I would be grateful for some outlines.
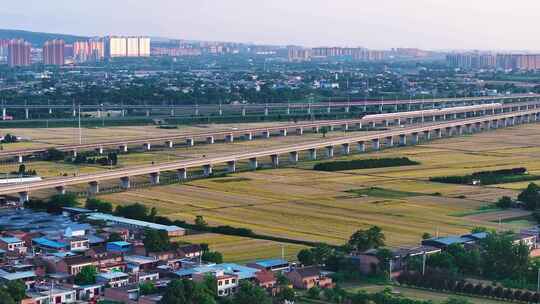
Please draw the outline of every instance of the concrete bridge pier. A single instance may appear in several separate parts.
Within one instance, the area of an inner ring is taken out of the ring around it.
[[[460,125],[459,125],[457,126],[456,127],[456,131],[458,136],[464,135],[463,134],[464,127]]]
[[[393,147],[394,145],[394,141],[393,136],[390,136],[386,137],[386,146],[389,147]]]
[[[435,129],[434,132],[435,130],[435,134],[436,138],[442,138],[442,130],[440,129]]]
[[[74,157],[77,157],[78,154],[77,150],[73,150],[72,152],[72,156]]]
[[[212,136],[208,136],[206,139],[206,143],[209,144],[214,144],[215,142],[215,138]]]
[[[99,193],[99,183],[96,181],[91,181],[93,182],[89,182],[89,187],[88,189],[89,195],[93,196]]]
[[[24,160],[23,155],[18,155],[17,158],[17,162],[19,163],[23,163]]]
[[[276,168],[279,166],[279,155],[275,154],[273,155],[271,155],[271,159],[272,165],[275,169]]]
[[[160,183],[160,174],[159,172],[149,173],[150,183],[152,185],[156,185]]]
[[[401,120],[402,119],[398,118],[394,120],[394,125],[399,126],[401,125]]]
[[[335,126],[333,125],[329,125],[328,128],[329,131],[334,131]]]
[[[342,154],[345,155],[349,155],[350,153],[350,145],[348,143],[344,143],[343,145],[342,143]]]
[[[104,153],[104,148],[102,147],[98,147],[96,150],[100,155]]]
[[[280,131],[280,135],[283,136],[287,136],[287,129],[281,129]]]
[[[226,135],[225,138],[225,142],[230,143],[234,142],[234,134],[231,133],[231,134]]]
[[[120,145],[119,147],[119,151],[122,152],[126,153],[127,151],[128,153],[128,146],[126,145]]]
[[[411,134],[411,144],[414,145],[418,144],[419,142],[419,133],[415,132]]]
[[[131,186],[130,179],[131,178],[127,176],[125,177],[121,177],[120,180],[120,187],[123,189],[129,189]]]
[[[250,158],[249,161],[249,165],[251,169],[256,170],[258,167],[258,162],[257,158]]]
[[[350,113],[350,107],[348,106],[346,107],[345,108],[345,113]]]
[[[426,141],[430,141],[431,139],[431,134],[430,130],[425,130],[427,131],[423,131],[423,134]]]
[[[375,128],[376,126],[376,122],[375,121],[371,121],[370,123],[369,121],[369,127],[371,128]]]
[[[151,150],[151,143],[146,143],[142,146],[144,146],[144,150],[149,151]]]
[[[267,138],[266,139],[270,138],[271,134],[272,133],[268,130],[264,131],[262,133],[263,138]]]
[[[236,171],[236,161],[234,160],[232,161],[227,162],[227,172],[230,173],[235,173]]]
[[[297,163],[299,160],[299,153],[296,151],[294,151],[289,153],[289,162],[293,163]]]
[[[317,127],[313,127],[312,130],[314,133],[319,133],[319,127],[315,126]]]
[[[19,202],[22,204],[29,201],[29,192],[25,191],[23,191],[18,193],[19,195]]]
[[[364,141],[360,141],[357,143],[358,151],[361,153],[365,152],[366,150],[365,142]]]
[[[253,135],[250,131],[249,133],[244,134],[244,139],[248,141],[254,140],[253,139]]]
[[[360,122],[358,123],[356,123],[356,129],[361,130],[362,128],[362,123]]]
[[[309,155],[309,159],[313,161],[317,159],[317,150],[313,148],[314,149],[309,149],[308,151]]]
[[[7,109],[6,108],[2,108],[2,119],[5,120],[6,120],[7,113]]]
[[[171,140],[165,142],[165,146],[168,148],[173,148],[174,146],[174,142]]]
[[[343,124],[342,127],[343,132],[344,131],[348,131],[349,129],[349,125],[347,124]]]
[[[189,148],[190,147],[194,146],[195,140],[194,142],[194,138],[187,138],[186,140],[186,144]]]
[[[72,116],[75,117],[77,116],[77,111],[74,107],[72,111]],[[5,117],[5,115],[2,116]]]
[[[334,156],[334,147],[332,146],[327,146],[326,149],[326,153],[328,158],[333,158]]]
[[[264,116],[268,116],[269,114],[269,109],[267,106],[264,111]]]
[[[25,119],[28,120],[29,118],[29,108],[25,108]]]
[[[242,108],[242,112],[241,113],[243,114],[241,114],[244,118],[246,115],[246,108]]]
[[[55,186],[55,190],[56,190],[58,194],[64,195],[66,194],[66,190],[65,186],[57,186],[56,188]]]
[[[48,114],[51,115],[52,115],[53,111],[52,108],[49,108],[48,110]]]
[[[290,107],[287,107],[286,111],[286,115],[290,115],[291,114],[291,110]]]
[[[186,180],[187,178],[187,170],[184,168],[182,168],[177,170],[177,178],[180,180]]]
[[[213,168],[211,164],[208,164],[203,166],[203,174],[206,178],[207,177],[213,174]]]
[[[470,134],[474,133],[474,128],[472,124],[466,124],[465,126],[466,132]]]
[[[380,141],[377,137],[376,139],[372,139],[372,149],[376,151],[380,150]]]
[[[170,116],[175,116],[175,112],[174,108],[171,108],[170,111]]]
[[[297,135],[303,135],[304,130],[302,129],[304,128],[297,128],[296,131]]]
[[[399,137],[399,146],[406,146],[407,142],[407,138],[406,134],[400,134]]]
[[[150,110],[146,110],[146,115],[145,113],[146,117],[150,117],[151,113]]]

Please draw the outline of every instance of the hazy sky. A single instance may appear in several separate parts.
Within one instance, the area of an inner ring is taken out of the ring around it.
[[[334,45],[341,46],[364,46],[369,48],[418,47],[432,49],[519,49],[540,50],[540,0],[312,0],[0,0],[0,28],[9,28],[89,35],[124,34],[139,34],[187,39],[251,42],[278,44],[296,44],[310,46]]]

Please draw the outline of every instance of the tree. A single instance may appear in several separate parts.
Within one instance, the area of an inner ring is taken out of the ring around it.
[[[105,201],[95,198],[87,198],[85,205],[85,208],[92,210],[96,210],[103,213],[111,213],[113,209],[112,204],[109,202]]]
[[[329,129],[328,131],[328,127],[324,126],[325,127],[321,127],[320,130],[321,133],[323,138],[325,138],[327,133],[328,133]]]
[[[78,205],[77,197],[75,194],[71,193],[68,193],[64,194],[58,194],[54,195],[48,200],[47,205],[47,212],[52,213],[61,213],[63,207],[73,207]]]
[[[167,232],[163,230],[147,229],[144,233],[144,237],[143,241],[145,248],[148,252],[162,252],[170,249],[171,245]]]
[[[170,281],[164,291],[162,299],[158,302],[161,304],[216,304],[216,301],[212,293],[204,284],[185,279],[181,280],[177,279]]]
[[[45,160],[50,161],[59,161],[64,159],[64,152],[61,151],[54,148],[48,148],[45,154]]]
[[[83,285],[94,284],[96,281],[97,270],[95,266],[91,265],[86,266],[82,267],[81,271],[75,276],[75,283],[79,285]]]
[[[201,258],[204,261],[218,264],[223,263],[223,257],[221,253],[216,251],[204,251]]]
[[[149,281],[147,282],[143,282],[139,284],[139,288],[142,295],[146,295],[155,293],[157,292],[157,288],[155,286],[153,282]]]
[[[257,286],[250,282],[245,281],[241,281],[237,292],[234,298],[235,304],[255,304],[253,303],[262,304],[271,304],[271,299],[267,295],[264,289],[258,286]]]
[[[116,232],[112,232],[109,236],[107,240],[107,242],[112,242],[123,241],[123,239],[120,234]]]
[[[287,288],[282,288],[278,293],[275,298],[280,303],[290,302],[294,302],[296,297],[294,290],[291,288],[285,287]]]
[[[497,201],[495,205],[499,208],[503,209],[507,209],[511,207],[512,205],[512,200],[511,198],[507,196],[503,196]]]
[[[289,279],[283,274],[278,272],[276,280],[277,285],[282,287],[287,286],[289,286],[291,283]]]
[[[321,289],[319,287],[315,286],[314,286],[309,289],[308,289],[307,293],[307,297],[313,299],[320,299]]]
[[[422,239],[425,240],[433,238],[433,237],[430,233],[426,232],[424,234],[423,232]]]
[[[205,221],[203,216],[199,215],[197,215],[194,222],[196,226],[202,228],[202,227],[206,227],[208,225],[206,221]]]
[[[369,249],[382,247],[385,243],[385,237],[381,229],[377,226],[373,226],[367,230],[359,230],[354,233],[350,238],[348,244],[353,249],[361,252]]]
[[[327,259],[332,255],[332,248],[329,246],[325,244],[318,244],[317,246],[311,249],[313,256],[314,263],[318,265],[322,265],[326,263]]]
[[[26,172],[26,168],[25,164],[20,164],[18,170],[18,174],[20,175],[24,175]]]
[[[540,191],[540,187],[534,183],[530,183],[526,189],[521,192],[518,196],[518,200],[524,203],[526,209],[531,210],[537,209],[538,205],[540,201],[540,194],[537,192]]]
[[[6,288],[0,288],[0,303],[5,304],[14,304],[19,303],[17,300],[16,302]]]
[[[7,291],[11,296],[15,302],[19,303],[20,301],[26,297],[26,286],[23,282],[19,280],[14,280],[16,281],[10,281],[6,283],[6,287]],[[0,302],[2,302],[1,300],[4,298],[0,298]]]
[[[309,249],[303,249],[298,252],[297,257],[300,263],[303,265],[307,266],[314,265],[315,261],[313,254],[313,252]]]
[[[148,216],[148,208],[144,205],[139,203],[135,203],[133,204],[124,206],[118,205],[115,210],[115,215],[126,217],[131,219],[142,220],[147,220]]]

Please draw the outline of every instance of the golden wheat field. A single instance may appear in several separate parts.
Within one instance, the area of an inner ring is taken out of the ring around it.
[[[375,225],[381,226],[385,232],[388,244],[394,246],[418,243],[423,232],[442,235],[468,232],[474,226],[486,226],[505,229],[488,218],[468,216],[482,212],[479,208],[488,205],[504,195],[516,196],[518,192],[513,189],[525,187],[527,183],[489,186],[472,186],[435,183],[429,181],[429,177],[469,173],[477,171],[525,166],[533,173],[539,172],[540,140],[540,127],[532,125],[478,134],[473,136],[445,139],[410,147],[383,150],[379,152],[353,155],[348,158],[363,158],[405,156],[422,163],[414,166],[333,172],[321,172],[310,170],[314,163],[304,162],[293,168],[288,168],[240,173],[221,178],[195,180],[186,184],[162,186],[106,195],[102,198],[118,204],[141,202],[158,208],[161,213],[172,218],[192,221],[196,215],[202,215],[211,225],[229,225],[249,228],[259,233],[296,239],[341,244],[356,230]],[[358,195],[345,191],[369,188],[373,187],[415,193],[411,196],[395,197]],[[255,258],[263,255],[255,245],[252,256],[244,251],[228,255],[229,260]],[[216,242],[225,242],[228,237],[218,236]],[[191,235],[190,240],[197,241],[205,238]],[[507,227],[517,229],[515,224]]]

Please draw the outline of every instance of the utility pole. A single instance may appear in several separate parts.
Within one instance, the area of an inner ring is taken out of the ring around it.
[[[81,107],[79,102],[78,107],[78,123],[79,139],[79,143],[81,146],[82,142],[82,137],[81,120]]]
[[[423,253],[422,266],[422,273],[423,277],[425,275],[426,263],[426,257],[427,257],[425,252]]]

